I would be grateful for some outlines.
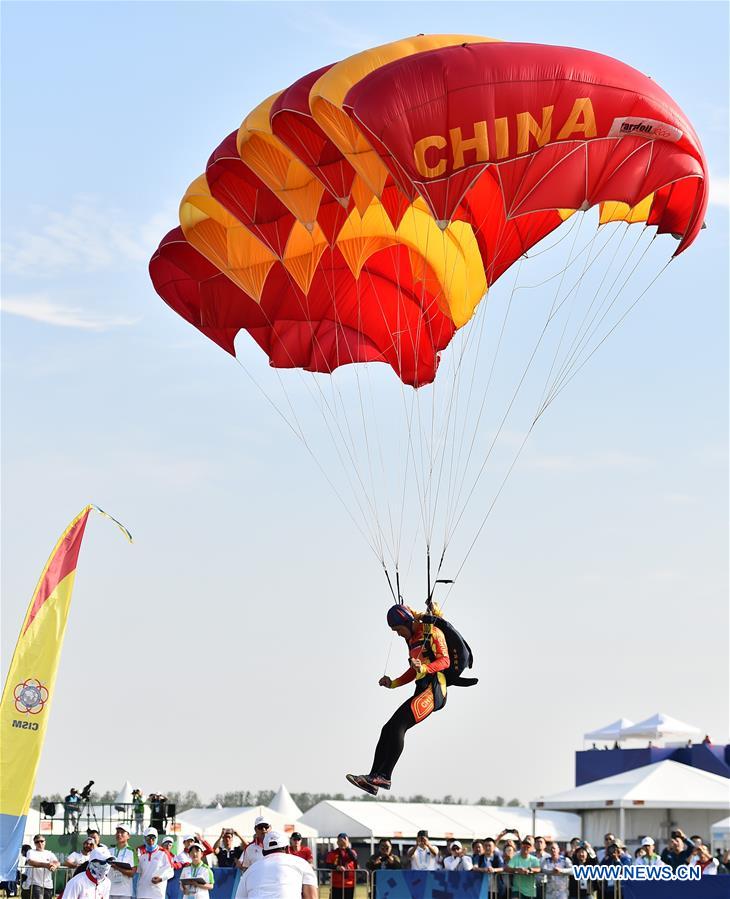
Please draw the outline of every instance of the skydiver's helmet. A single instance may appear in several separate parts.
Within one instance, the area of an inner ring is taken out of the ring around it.
[[[415,621],[414,616],[406,606],[402,604],[397,604],[390,607],[387,613],[387,622],[389,627],[393,629],[399,626],[404,626],[410,629]]]

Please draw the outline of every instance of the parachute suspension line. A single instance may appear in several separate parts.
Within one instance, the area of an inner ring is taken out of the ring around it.
[[[560,352],[573,312],[578,301],[578,296],[582,288],[585,276],[592,263],[591,258],[600,229],[597,227],[591,240],[587,246],[581,273],[577,280],[573,285],[565,298],[566,302],[572,295],[573,301],[569,305],[560,336],[554,351],[552,362],[543,387],[543,399],[546,392]],[[610,236],[608,240],[601,249],[601,253],[610,240]]]
[[[377,549],[367,531],[356,519],[347,503],[309,444],[303,432],[294,427],[281,410],[237,356],[233,358],[251,382],[263,396],[291,431],[301,442],[315,463],[355,527],[378,560],[382,561],[378,554]]]
[[[366,502],[369,506],[369,500],[361,479],[356,461],[350,452],[340,426],[316,378],[305,378],[305,373],[295,365],[287,350],[292,366],[297,372],[299,379],[318,408],[327,429],[334,449],[363,520],[363,527],[358,527],[361,533],[370,532],[366,541],[380,561],[383,562],[382,542],[379,533],[373,531],[367,516],[351,478],[350,473],[341,453],[339,443],[335,438],[326,412],[340,433],[341,440],[350,458],[351,465],[360,484]],[[314,453],[304,437],[304,433],[293,410],[290,397],[283,383],[281,374],[277,369],[277,377],[288,405],[294,416],[307,451],[314,457]],[[297,287],[290,273],[286,272],[295,296],[297,296]],[[306,320],[307,310],[304,303],[300,299],[299,306]],[[313,340],[318,345],[317,331],[312,331]],[[273,324],[261,306],[270,327]],[[333,285],[329,291],[334,298]],[[321,463],[317,459],[318,467],[323,470]],[[327,476],[328,483],[333,486],[331,479]],[[346,507],[341,496],[337,496]],[[318,394],[320,401],[315,401]],[[310,386],[313,382],[315,390]]]
[[[554,369],[553,367],[546,380],[545,389],[542,400],[536,413],[538,418],[550,400],[552,391],[561,378],[561,374],[570,363],[576,352],[580,351],[580,341],[576,346],[576,341],[579,341],[581,331],[584,329],[586,321],[597,301],[606,279],[622,245],[628,229],[622,235],[615,252],[609,263],[605,274],[601,281],[592,301],[588,308],[565,356],[562,361],[555,377],[551,383],[550,378]],[[624,260],[609,287],[605,298],[599,305],[597,311],[591,320],[592,323],[627,265],[641,240],[642,232],[640,232],[637,239]]]
[[[394,589],[389,572],[386,565],[383,562],[383,568],[390,592],[394,600],[397,604],[399,601],[399,586],[398,589],[398,594]],[[396,570],[396,578],[398,578],[397,569]]]
[[[630,225],[626,222],[626,226],[622,230],[620,238],[611,258],[608,263],[605,271],[595,292],[592,300],[586,311],[579,327],[565,356],[566,360],[574,348],[579,335],[583,329],[590,313],[599,297],[602,289],[625,239],[629,232]],[[540,407],[542,408],[547,397],[548,393],[548,386],[557,358],[557,350],[550,371],[547,376]],[[616,229],[616,233],[620,229]]]
[[[597,309],[588,325],[585,329],[581,328],[574,340],[575,348],[571,347],[572,353],[566,359],[563,366],[563,370],[569,369],[574,363],[576,359],[593,337],[609,312],[618,299],[629,280],[650,249],[656,236],[656,232],[651,238],[635,264],[617,291],[613,299],[608,303],[609,296],[638,247],[644,235],[649,231],[645,226],[639,233],[636,241],[629,254],[619,269],[606,293],[604,299]],[[593,327],[595,320],[601,312],[602,307],[607,304],[606,308],[595,327]],[[558,374],[562,379],[562,371]]]
[[[499,335],[498,342],[491,360],[491,365],[485,388],[481,392],[482,396],[479,411],[472,427],[466,427],[470,420],[471,403],[479,360],[487,313],[493,304],[490,300],[491,286],[488,286],[486,309],[482,311],[478,331],[477,348],[473,355],[470,383],[464,415],[464,426],[459,428],[461,432],[458,451],[454,456],[455,441],[452,447],[452,456],[449,475],[449,486],[444,527],[443,549],[439,571],[442,564],[449,541],[449,528],[455,514],[468,472],[471,459],[497,362],[522,264],[522,257],[520,257]],[[503,209],[503,217],[494,247],[492,259],[488,266],[487,278],[488,284],[493,281],[494,268],[501,252],[506,234],[508,219]],[[499,205],[496,197],[476,229],[481,231],[487,219],[494,213],[495,206]],[[471,433],[469,449],[465,462],[463,460],[463,451],[468,429]],[[458,460],[457,472],[454,476],[453,459]],[[464,352],[468,351],[465,344]]]
[[[512,395],[507,407],[501,419],[496,432],[490,443],[481,465],[472,483],[465,500],[459,504],[460,510],[458,515],[451,525],[446,544],[447,548],[463,517],[469,502],[475,491],[505,424],[533,362],[550,323],[560,290],[565,272],[568,266],[566,265],[554,297],[550,311]],[[509,468],[508,474],[512,471],[526,439],[520,447],[516,456]],[[575,246],[580,229],[578,229],[571,248],[571,257]],[[506,476],[498,491],[499,496],[506,481]],[[493,508],[494,501],[489,508]]]
[[[443,610],[459,577],[475,546],[508,480],[518,461],[536,423],[532,423],[524,437],[487,510],[474,537],[469,546],[466,553],[453,578],[450,583],[451,584],[444,599],[441,604],[441,609]]]
[[[547,401],[546,405],[539,411],[538,418],[539,418],[597,351],[614,331],[620,326],[634,308],[666,270],[674,257],[670,258],[628,307],[603,337],[580,363],[572,362],[572,372],[569,368],[563,375],[561,382],[555,387]],[[648,251],[650,243],[625,280],[620,290],[621,291]],[[602,317],[601,322],[608,313],[610,306]],[[613,306],[618,296],[609,304]],[[595,328],[589,339],[596,334]],[[655,234],[651,242],[656,238]]]

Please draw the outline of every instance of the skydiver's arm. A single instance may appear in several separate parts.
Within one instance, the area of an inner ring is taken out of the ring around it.
[[[416,672],[413,668],[409,667],[407,671],[397,678],[391,680],[390,687],[395,688],[399,687],[414,680],[416,677]]]

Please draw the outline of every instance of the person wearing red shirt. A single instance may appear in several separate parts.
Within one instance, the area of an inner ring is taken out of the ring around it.
[[[357,853],[350,845],[349,839],[346,833],[340,833],[337,838],[337,848],[330,851],[325,857],[325,864],[334,871],[331,876],[331,899],[353,899],[356,881]]]
[[[347,781],[372,795],[376,795],[379,788],[390,789],[392,772],[404,748],[405,732],[445,705],[447,688],[444,671],[449,668],[451,662],[445,636],[438,627],[421,621],[418,614],[402,603],[390,608],[387,614],[387,622],[391,629],[406,640],[409,652],[409,668],[396,680],[386,676],[380,678],[379,685],[388,688],[395,688],[415,680],[416,686],[414,696],[401,705],[382,729],[376,749],[370,775],[346,774]]]
[[[312,850],[307,846],[302,845],[302,835],[298,832],[293,832],[290,837],[288,853],[294,855],[304,860],[313,866],[313,859]]]

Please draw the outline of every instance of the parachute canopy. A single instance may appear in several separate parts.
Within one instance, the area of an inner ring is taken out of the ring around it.
[[[386,361],[404,383],[417,388],[434,380],[440,353],[471,318],[488,288],[532,247],[577,211],[599,206],[600,222],[642,222],[679,238],[678,254],[694,241],[702,225],[708,199],[707,166],[698,137],[678,105],[650,78],[614,59],[588,51],[459,35],[417,36],[369,50],[310,74],[263,102],[212,152],[204,174],[192,181],[180,204],[180,225],[164,237],[149,266],[155,289],[170,307],[232,355],[237,332],[246,330],[275,366],[328,373],[347,363]]]

